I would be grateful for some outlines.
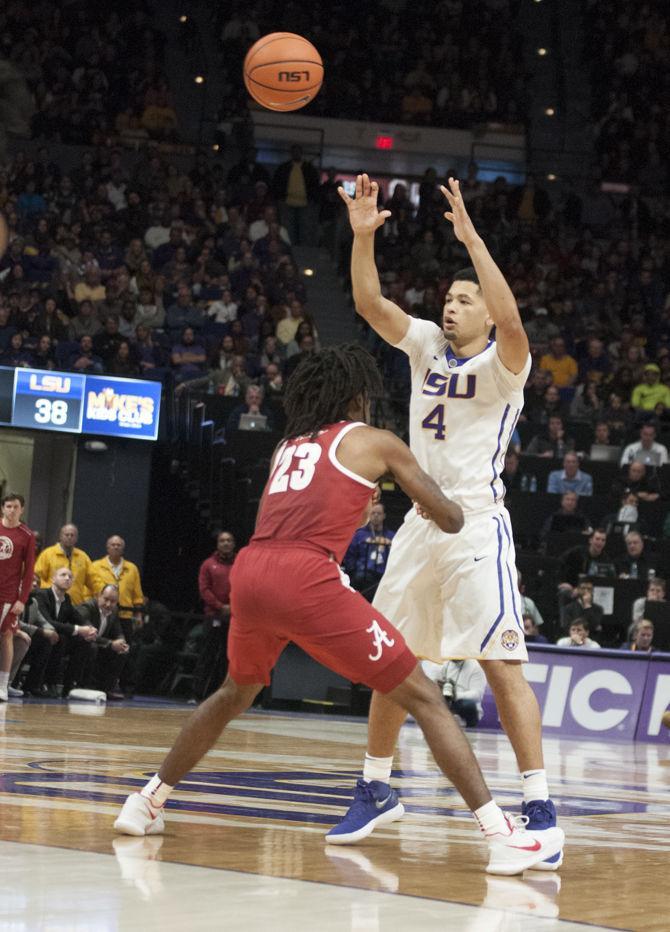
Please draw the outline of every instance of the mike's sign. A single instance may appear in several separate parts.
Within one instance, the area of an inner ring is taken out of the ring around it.
[[[670,734],[661,722],[663,713],[670,707],[670,654],[640,654],[606,650],[562,649],[529,645],[529,663],[525,665],[524,672],[538,699],[542,713],[544,733],[577,736],[612,737],[634,740],[669,742]],[[487,692],[484,701],[484,716],[481,723],[482,727],[500,727],[493,697]]]

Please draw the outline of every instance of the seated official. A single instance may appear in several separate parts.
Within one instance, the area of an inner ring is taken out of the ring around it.
[[[263,405],[264,397],[263,389],[259,385],[251,384],[246,388],[245,395],[245,403],[237,406],[232,410],[227,421],[226,430],[229,433],[239,429],[241,416],[247,414],[256,416],[260,415],[267,418],[266,425],[267,430],[273,429],[273,422],[272,413]]]
[[[637,652],[646,653],[650,653],[655,649],[653,645],[654,629],[653,622],[647,619],[642,619],[635,623],[632,629],[630,642],[624,645],[622,649]]]
[[[422,661],[422,667],[427,676],[439,685],[452,713],[461,719],[465,727],[476,727],[483,715],[482,702],[486,687],[486,678],[482,668],[476,660],[451,660],[442,665],[427,661]]]
[[[524,634],[526,643],[540,643],[547,644],[548,640],[545,636],[541,634],[538,627],[532,615],[528,614],[523,614],[523,620]]]
[[[590,630],[588,624],[584,619],[578,618],[570,624],[568,636],[561,638],[556,642],[556,646],[563,647],[567,647],[599,649],[601,645],[589,637]]]
[[[96,636],[95,628],[82,622],[77,610],[72,604],[68,592],[73,583],[73,574],[69,568],[61,567],[55,570],[50,588],[33,591],[39,619],[53,628],[58,635],[58,641],[52,645],[46,668],[33,674],[32,664],[27,680],[28,688],[32,694],[44,695],[42,686],[46,684],[46,693],[52,697],[66,696],[73,687],[82,685],[87,667],[91,657],[92,644]],[[61,682],[63,686],[61,693],[60,686]]]
[[[133,628],[133,621],[140,623],[143,616],[144,599],[138,567],[125,557],[125,540],[119,535],[111,535],[106,542],[106,555],[92,562],[91,568],[97,584],[95,591],[99,592],[106,585],[117,586],[119,599],[118,613],[125,640],[130,644],[132,640]]]
[[[109,699],[123,698],[122,694],[114,692],[114,687],[120,676],[126,663],[129,646],[124,637],[118,612],[119,590],[116,585],[106,584],[96,597],[88,600],[78,607],[78,612],[83,622],[93,627],[97,633],[92,645],[92,655],[85,682],[87,687],[105,692]]]

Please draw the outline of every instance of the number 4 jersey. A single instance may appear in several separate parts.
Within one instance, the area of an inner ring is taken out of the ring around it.
[[[310,544],[334,556],[340,563],[357,527],[365,522],[364,512],[376,485],[347,469],[337,460],[337,449],[343,437],[351,430],[366,426],[357,422],[341,422],[324,428],[314,437],[298,437],[283,442],[277,450],[272,471],[262,497],[255,533],[251,542],[271,541]]]
[[[469,358],[455,357],[441,328],[432,323],[412,318],[407,334],[397,346],[410,357],[412,384],[410,407],[410,446],[420,465],[440,486],[446,494],[468,512],[484,510],[502,501],[506,492],[500,477],[504,464],[504,456],[523,406],[523,388],[531,367],[530,355],[522,371],[515,375],[505,368],[497,353],[495,341],[490,341],[483,351]]]

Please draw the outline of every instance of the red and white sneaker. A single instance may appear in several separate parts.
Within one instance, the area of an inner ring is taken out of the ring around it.
[[[505,813],[505,819],[509,832],[505,833],[499,832],[485,835],[489,846],[490,858],[486,869],[487,873],[508,876],[519,874],[541,861],[553,856],[562,849],[564,842],[564,832],[558,827],[546,829],[536,835],[526,829],[527,818],[523,816],[516,816],[510,813]]]
[[[163,808],[157,808],[152,805],[149,799],[138,792],[134,792],[126,800],[119,815],[114,823],[114,829],[121,834],[138,836],[162,834],[165,827],[163,813]]]

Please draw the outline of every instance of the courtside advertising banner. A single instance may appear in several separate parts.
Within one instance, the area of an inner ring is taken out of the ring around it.
[[[525,674],[539,701],[544,733],[576,737],[613,738],[670,743],[670,734],[660,719],[670,704],[670,654],[648,654],[611,650],[568,649],[528,645],[529,662],[523,666]],[[493,697],[488,689],[483,701],[484,714],[480,727],[500,728]]]
[[[87,376],[84,397],[82,425],[82,433],[94,433],[120,437],[124,436],[140,439],[155,440],[157,436],[161,393],[161,383],[100,376]]]

